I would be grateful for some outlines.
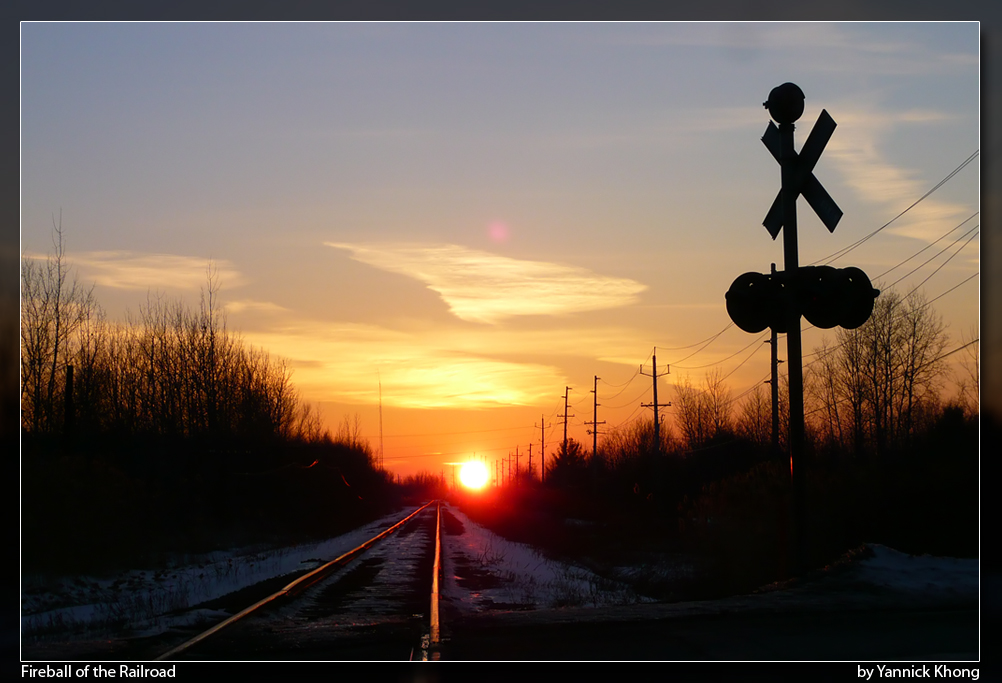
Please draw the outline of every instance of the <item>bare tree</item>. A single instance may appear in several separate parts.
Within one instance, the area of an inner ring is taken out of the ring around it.
[[[741,413],[737,420],[736,431],[740,436],[761,446],[766,446],[771,443],[772,423],[772,402],[770,397],[759,383],[744,402],[741,409]]]
[[[94,315],[97,306],[92,289],[84,289],[75,278],[70,279],[71,269],[65,257],[65,248],[60,214],[59,224],[53,219],[53,251],[44,262],[29,258],[22,258],[21,275],[22,300],[21,305],[21,321],[22,427],[33,433],[53,433],[61,428],[60,406],[66,369],[74,336],[85,320]]]
[[[898,363],[901,368],[900,389],[894,411],[897,416],[895,433],[909,439],[913,434],[916,426],[916,415],[920,406],[938,402],[945,379],[946,364],[942,356],[949,340],[942,318],[930,309],[924,295],[915,291],[902,301],[898,315]]]
[[[732,396],[729,387],[724,383],[723,372],[718,365],[706,374],[704,380],[704,390],[703,395],[709,416],[712,433],[714,435],[732,430]]]
[[[718,368],[705,375],[702,389],[694,386],[687,374],[675,387],[676,393],[675,412],[676,422],[688,447],[692,449],[701,447],[718,434],[728,431],[732,428],[731,414],[732,408],[731,392],[724,382],[721,370]]]
[[[75,367],[73,397],[88,431],[179,438],[201,437],[236,438],[260,442],[273,437],[331,441],[316,410],[302,404],[292,382],[288,363],[265,352],[244,346],[238,336],[227,331],[218,295],[219,285],[210,263],[199,308],[195,311],[161,294],[149,294],[137,317],[127,313],[124,325],[109,325],[91,292],[70,281],[60,226],[55,226],[55,253],[46,260],[23,258],[21,318],[22,429],[29,434],[57,433],[62,426],[63,390],[67,365]],[[344,434],[347,445],[368,452],[368,444],[360,437],[360,420],[356,415],[354,424],[346,423]]]
[[[943,323],[921,294],[913,293],[905,298],[890,289],[882,293],[876,302],[872,316],[863,326],[852,330],[838,329],[834,346],[826,340],[815,351],[817,358],[808,369],[807,394],[817,431],[828,441],[861,452],[868,446],[879,452],[886,451],[892,444],[905,442],[914,435],[921,415],[927,415],[931,406],[938,404],[945,373],[945,365],[942,357],[948,338]]]
[[[709,431],[703,403],[700,399],[699,391],[691,382],[687,374],[675,385],[676,399],[674,403],[675,409],[675,418],[682,437],[689,449],[697,448],[709,439]]]
[[[374,457],[370,444],[361,434],[361,418],[356,412],[350,416],[344,415],[333,438],[333,442],[341,444],[355,450],[365,453],[371,462]]]
[[[972,417],[978,415],[980,410],[980,361],[979,352],[980,342],[977,328],[971,328],[968,333],[962,337],[962,354],[960,362],[961,376],[958,382],[959,393],[958,399],[966,414]]]
[[[603,437],[600,453],[612,468],[616,468],[631,462],[658,455],[672,453],[677,447],[675,435],[665,423],[655,430],[653,420],[644,420],[632,423],[625,427],[612,430]],[[655,441],[656,432],[661,441],[660,449]]]

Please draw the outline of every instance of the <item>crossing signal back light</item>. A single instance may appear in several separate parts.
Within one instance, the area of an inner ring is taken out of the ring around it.
[[[868,276],[859,268],[853,267],[839,269],[829,266],[805,266],[797,269],[795,277],[781,271],[772,274],[744,273],[735,280],[725,295],[727,311],[733,322],[741,329],[750,333],[759,333],[768,327],[781,334],[787,331],[790,307],[815,327],[829,329],[838,326],[848,329],[858,328],[869,319],[879,290],[873,288]]]

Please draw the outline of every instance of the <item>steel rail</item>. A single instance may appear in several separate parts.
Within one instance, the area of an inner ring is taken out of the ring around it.
[[[439,644],[440,636],[439,601],[441,565],[441,501],[437,501],[436,527],[435,538],[435,551],[433,561],[433,570],[430,601],[429,624],[428,631],[422,634],[420,650],[421,661],[440,660]],[[412,647],[409,660],[414,661],[414,649]]]
[[[328,571],[336,565],[351,559],[384,537],[392,533],[436,501],[430,501],[409,515],[384,531],[349,551],[296,579],[280,590],[257,602],[198,635],[157,657],[154,661],[164,661],[215,634],[224,628],[247,616],[266,604],[283,597],[294,595],[325,577]]]
[[[441,571],[441,502],[439,501],[437,508],[435,544],[430,612],[430,648],[434,653],[436,659],[440,637],[439,604],[439,595],[440,587],[439,582]]]

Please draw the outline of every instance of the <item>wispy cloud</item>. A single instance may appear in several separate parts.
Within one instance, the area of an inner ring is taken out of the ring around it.
[[[288,309],[275,303],[264,301],[259,301],[246,299],[226,302],[223,307],[227,312],[236,314],[248,312],[269,313],[277,313],[289,311]]]
[[[833,22],[727,22],[716,24],[664,23],[647,25],[641,30],[629,25],[581,36],[592,44],[660,49],[669,48],[714,48],[722,50],[743,61],[768,58],[771,54],[782,55],[791,50],[800,51],[802,60],[797,67],[832,73],[857,73],[896,75],[912,75],[953,72],[958,69],[966,69],[978,62],[978,55],[971,52],[953,53],[929,47],[930,34],[903,26],[897,31],[873,31],[873,25]],[[970,21],[971,36],[977,32],[977,25]]]
[[[566,361],[603,359],[633,367],[649,350],[643,333],[635,328],[616,326],[586,326],[569,331],[558,324],[549,329],[472,326],[459,324],[428,326],[418,322],[396,327],[374,324],[301,318],[294,310],[261,317],[248,308],[237,317],[243,340],[287,360],[294,373],[293,382],[307,400],[376,405],[379,399],[377,383],[381,377],[384,404],[413,408],[473,408],[550,404],[568,382]]]
[[[73,255],[72,264],[79,269],[82,279],[94,282],[99,285],[119,289],[170,289],[197,290],[206,286],[211,268],[212,276],[221,284],[228,287],[243,284],[243,277],[229,261],[219,261],[180,255],[140,253],[124,251],[92,251]]]
[[[245,331],[243,337],[253,345],[263,347],[289,360],[297,388],[311,400],[372,404],[378,400],[378,377],[382,380],[384,404],[412,408],[480,408],[503,405],[534,405],[552,396],[554,386],[563,386],[566,379],[558,369],[543,364],[490,358],[485,354],[468,352],[442,334],[428,337],[371,325],[306,321],[282,326],[271,326],[265,331]]]
[[[514,259],[456,245],[383,245],[351,244],[328,242],[328,246],[350,251],[353,259],[380,269],[418,279],[440,295],[457,318],[474,322],[495,323],[505,318],[523,315],[554,315],[617,307],[633,303],[646,286],[633,280],[601,275],[583,268],[548,262]]]
[[[869,107],[840,107],[836,118],[843,130],[852,130],[852,135],[834,135],[825,150],[825,157],[836,165],[844,178],[844,182],[863,200],[872,204],[884,205],[889,215],[893,215],[907,207],[932,187],[934,180],[921,177],[919,172],[896,165],[888,159],[880,144],[896,126],[922,124],[937,124],[950,121],[950,117],[939,112],[924,110],[906,110],[892,114]],[[893,233],[926,241],[934,241],[951,227],[950,223],[964,219],[976,208],[941,200],[932,195],[902,217],[889,231]]]

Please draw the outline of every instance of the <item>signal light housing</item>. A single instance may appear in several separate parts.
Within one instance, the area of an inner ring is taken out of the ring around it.
[[[733,322],[741,329],[750,333],[758,333],[769,327],[785,333],[785,291],[776,276],[750,272],[741,275],[734,281],[725,296],[727,311]]]
[[[769,327],[779,333],[786,333],[788,325],[788,312],[791,306],[812,325],[824,329],[840,326],[846,329],[854,329],[864,324],[872,313],[875,298],[880,294],[862,270],[854,267],[839,269],[829,266],[805,266],[797,269],[795,278],[784,272],[766,274],[750,272],[737,277],[725,295],[727,311],[733,322],[741,329],[750,333],[758,333]]]

